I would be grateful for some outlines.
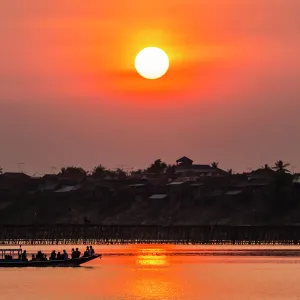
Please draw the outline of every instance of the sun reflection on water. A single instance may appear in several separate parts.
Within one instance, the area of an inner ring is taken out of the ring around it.
[[[137,256],[136,263],[141,266],[166,266],[167,264],[167,260],[166,251],[163,249],[156,248],[152,248],[150,249],[142,249],[140,250],[138,255]]]
[[[168,258],[166,254],[166,250],[159,248],[143,248],[138,250],[135,262],[144,271],[139,272],[139,276],[135,277],[134,278],[130,285],[130,290],[133,295],[137,296],[137,295],[143,299],[162,299],[171,298],[175,297],[176,293],[176,289],[172,283],[169,272],[164,268],[168,267]]]

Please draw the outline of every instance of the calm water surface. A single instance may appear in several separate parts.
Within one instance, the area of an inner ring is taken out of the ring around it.
[[[209,246],[180,246],[144,245],[142,246],[109,246],[95,247],[96,251],[104,254],[102,260],[98,259],[79,268],[48,268],[0,269],[0,299],[63,299],[68,300],[85,299],[122,300],[175,299],[204,299],[209,300],[232,299],[251,299],[255,300],[272,299],[276,300],[300,299],[300,257],[252,257],[256,250],[264,247],[249,247],[245,248]],[[242,250],[250,251],[241,256],[234,256]],[[50,252],[51,248],[43,247],[44,252]],[[34,247],[26,248],[30,251],[37,251]],[[70,250],[71,246],[65,249]]]

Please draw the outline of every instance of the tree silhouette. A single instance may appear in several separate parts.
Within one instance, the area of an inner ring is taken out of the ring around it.
[[[155,162],[151,164],[150,167],[148,167],[146,171],[149,173],[154,173],[158,175],[158,174],[162,174],[165,170],[167,168],[167,164],[160,159],[158,159],[154,161]]]
[[[92,175],[92,176],[97,177],[101,177],[105,176],[105,174],[106,168],[100,164],[100,165],[97,166],[93,168]]]
[[[116,171],[111,170],[107,169],[106,169],[103,174],[103,177],[109,177],[113,178],[117,177],[117,175]]]
[[[214,161],[214,162],[211,163],[211,167],[214,168],[218,168],[218,164],[220,163]]]
[[[82,176],[86,176],[87,173],[83,168],[79,167],[71,166],[67,166],[69,167],[63,167],[61,170],[61,174],[68,175]]]
[[[102,165],[101,164],[93,168],[92,175],[93,177],[100,178],[110,177],[113,178],[119,177],[120,174],[121,178],[124,174],[123,174],[124,172],[126,177],[126,175],[127,174],[120,169],[118,169],[115,171],[108,169],[107,169]]]
[[[279,160],[275,162],[275,166],[273,167],[273,171],[274,170],[279,173],[290,173],[290,171],[286,168],[290,166],[290,164],[289,163],[285,163],[281,160]]]
[[[176,169],[176,165],[168,165],[166,169],[165,170],[166,175],[167,175],[171,176],[175,174]]]
[[[268,170],[269,171],[273,169],[267,164],[265,164],[265,165],[261,167],[261,169]]]
[[[126,179],[127,177],[127,175],[125,171],[119,168],[115,171],[116,176],[120,179]]]
[[[0,174],[4,173],[3,172],[3,169],[0,165]]]
[[[141,174],[145,171],[141,169],[137,169],[139,170],[130,171],[132,172],[130,174],[132,175],[137,174]]]

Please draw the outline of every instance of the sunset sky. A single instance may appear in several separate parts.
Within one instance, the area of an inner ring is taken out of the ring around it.
[[[115,1],[85,0],[0,0],[0,165],[6,170],[16,171],[18,162],[27,163],[23,168],[28,174],[51,172],[51,166],[79,165],[88,170],[100,163],[111,168],[123,166],[136,168],[145,167],[158,157],[169,163],[184,155],[191,157],[196,163],[210,163],[218,160],[221,167],[240,171],[258,167],[266,163],[271,164],[280,159],[291,163],[295,171],[300,171],[300,0],[162,0],[141,1],[131,0]],[[169,56],[170,68],[167,74],[159,80],[146,80],[139,76],[134,68],[134,60],[137,53],[146,46],[155,46],[164,49]]]

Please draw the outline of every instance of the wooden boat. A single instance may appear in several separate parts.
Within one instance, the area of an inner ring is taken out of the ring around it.
[[[2,251],[2,259],[0,259],[0,267],[8,268],[13,267],[21,268],[22,267],[78,267],[83,264],[90,261],[100,257],[101,259],[101,254],[95,254],[89,257],[82,257],[73,259],[61,260],[53,260],[37,261],[33,260],[23,261],[19,259],[5,259],[5,253],[10,253],[9,257],[13,257],[15,253],[17,253],[19,258],[19,256],[22,252],[21,248],[19,249],[0,249],[0,255]]]

